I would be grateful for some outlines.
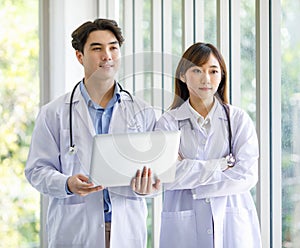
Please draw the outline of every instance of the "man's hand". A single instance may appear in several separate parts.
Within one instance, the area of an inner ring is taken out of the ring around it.
[[[131,186],[132,190],[139,194],[148,195],[146,194],[151,194],[160,189],[160,180],[158,179],[156,179],[154,184],[152,184],[152,172],[150,168],[144,167],[142,172],[142,174],[140,170],[137,171],[136,176],[132,179],[131,184]]]
[[[102,186],[94,186],[94,184],[89,181],[89,178],[81,174],[76,174],[78,175],[74,175],[68,178],[67,183],[67,184],[69,191],[75,194],[77,194],[81,196],[85,196],[91,193],[99,191],[104,189],[104,187]]]

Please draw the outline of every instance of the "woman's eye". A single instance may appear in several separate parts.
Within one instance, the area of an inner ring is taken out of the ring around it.
[[[194,69],[193,72],[197,73],[201,73],[201,70],[199,69]]]

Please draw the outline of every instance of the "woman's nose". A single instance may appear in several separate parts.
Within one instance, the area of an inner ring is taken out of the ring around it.
[[[210,83],[210,77],[209,73],[203,73],[202,76],[203,76],[201,81],[203,84],[207,84]]]

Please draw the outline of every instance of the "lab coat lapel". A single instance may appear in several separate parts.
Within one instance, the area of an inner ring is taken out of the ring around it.
[[[92,149],[93,136],[96,134],[88,109],[78,87],[74,94],[72,109],[72,123],[73,137],[73,141],[78,150],[77,150],[76,154],[82,166],[86,173],[89,171],[90,161]],[[68,104],[70,101],[70,97],[68,97]],[[69,107],[69,103],[67,106]]]
[[[74,117],[73,119],[74,125],[76,121],[78,124],[78,128],[79,127],[85,126],[93,137],[96,133],[86,104],[79,89],[75,92],[74,96],[73,105]],[[79,123],[77,122],[80,121],[82,123]]]

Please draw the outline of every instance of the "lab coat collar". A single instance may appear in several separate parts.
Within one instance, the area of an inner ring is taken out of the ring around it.
[[[193,118],[195,118],[193,113],[191,111],[189,105],[189,99],[187,99],[178,109],[176,112],[176,114],[175,119],[179,121],[188,119]],[[227,119],[223,108],[221,105],[221,104],[218,99],[215,98],[216,106],[211,110],[216,112],[210,115],[211,119],[215,114],[217,118],[223,119]]]
[[[96,133],[90,116],[89,113],[87,106],[83,97],[80,90],[80,89],[79,85],[74,92],[73,101],[72,105],[73,104],[72,108],[73,114],[73,121],[72,119],[73,124],[74,124],[76,120],[74,116],[75,110],[80,117],[85,126],[87,127],[92,136],[94,136]],[[70,100],[71,92],[68,97],[66,99],[66,104],[70,105]]]

